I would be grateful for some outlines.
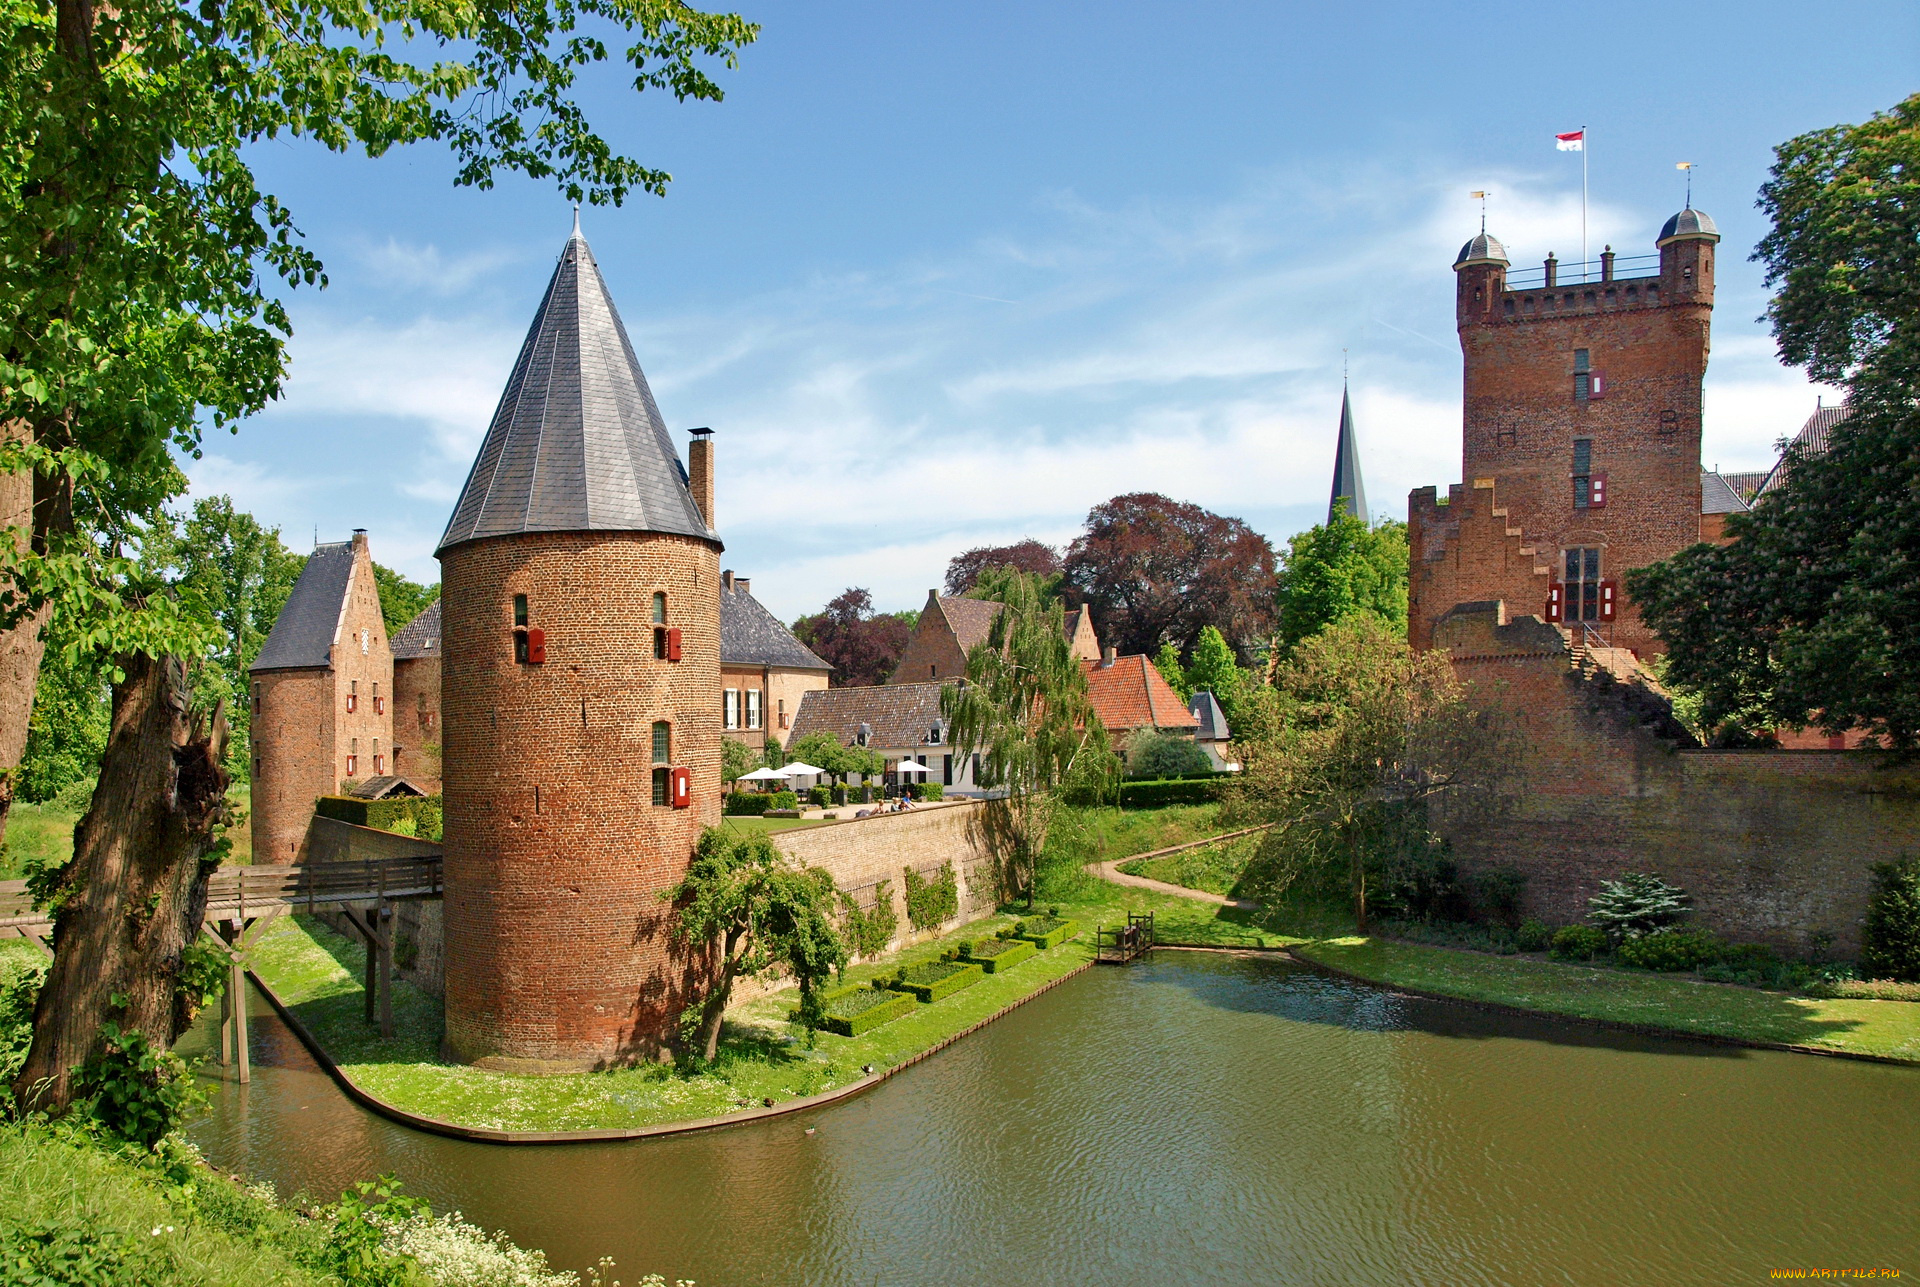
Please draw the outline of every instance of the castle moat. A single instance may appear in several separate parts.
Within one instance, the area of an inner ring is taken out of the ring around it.
[[[1773,1268],[1915,1269],[1920,1239],[1920,1070],[1647,1037],[1400,996],[1268,958],[1163,951],[1146,964],[1085,972],[869,1093],[817,1110],[699,1134],[604,1145],[496,1146],[423,1135],[349,1102],[257,995],[252,999],[254,1083],[211,1085],[213,1109],[191,1132],[213,1162],[321,1198],[381,1171],[397,1172],[413,1191],[577,1269],[610,1254],[628,1283],[651,1271],[716,1287],[768,1284],[1727,1283],[1765,1280]]]

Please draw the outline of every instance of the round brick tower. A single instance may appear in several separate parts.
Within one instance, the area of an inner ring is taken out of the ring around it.
[[[698,833],[718,821],[720,802],[718,540],[711,527],[711,450],[703,439],[692,449],[703,494],[696,500],[588,246],[577,230],[567,242],[437,555],[443,566],[442,702],[445,817],[446,1045],[453,1058],[509,1072],[565,1072],[655,1057],[672,1037],[696,974],[683,949],[672,942],[663,892],[683,877]]]

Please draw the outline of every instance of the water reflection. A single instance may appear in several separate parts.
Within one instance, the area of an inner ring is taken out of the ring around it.
[[[628,1280],[653,1270],[719,1287],[747,1284],[1150,1283],[1673,1283],[1759,1280],[1773,1266],[1874,1265],[1920,1270],[1920,1181],[1909,1161],[1920,1138],[1920,1077],[1911,1070],[1630,1036],[1402,998],[1270,961],[1170,953],[1147,965],[1086,973],[867,1095],[814,1113],[700,1135],[610,1145],[498,1147],[425,1136],[384,1121],[346,1100],[256,999],[253,1087],[222,1086],[196,1135],[215,1160],[321,1196],[380,1170],[398,1171],[414,1190],[578,1268],[611,1253]]]

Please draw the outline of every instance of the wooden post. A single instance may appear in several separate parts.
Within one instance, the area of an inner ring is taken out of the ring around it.
[[[227,987],[223,989],[220,1014],[220,1045],[219,1062],[223,1067],[232,1063],[232,1031],[234,1000],[230,977]]]
[[[237,954],[231,959],[229,991],[234,1022],[233,1031],[239,1083],[246,1084],[250,1082],[250,1063],[248,1045],[246,982],[244,967]],[[235,922],[235,939],[239,938],[242,925]]]
[[[349,915],[362,930],[362,936],[365,942],[364,980],[363,985],[364,1021],[371,1024],[374,1020],[378,975],[378,943],[377,932],[370,924],[364,925],[360,924],[362,913],[349,908]]]
[[[377,923],[381,930],[378,941],[380,1030],[383,1039],[391,1039],[395,1034],[392,1010],[392,973],[393,961],[392,944],[393,940],[392,907],[383,902],[377,913]]]

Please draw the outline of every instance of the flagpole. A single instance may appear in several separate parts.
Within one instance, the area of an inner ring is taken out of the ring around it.
[[[1586,282],[1588,271],[1588,245],[1587,222],[1588,190],[1588,156],[1590,140],[1588,127],[1583,124],[1581,128],[1581,148],[1583,177],[1582,200],[1582,281]]]

